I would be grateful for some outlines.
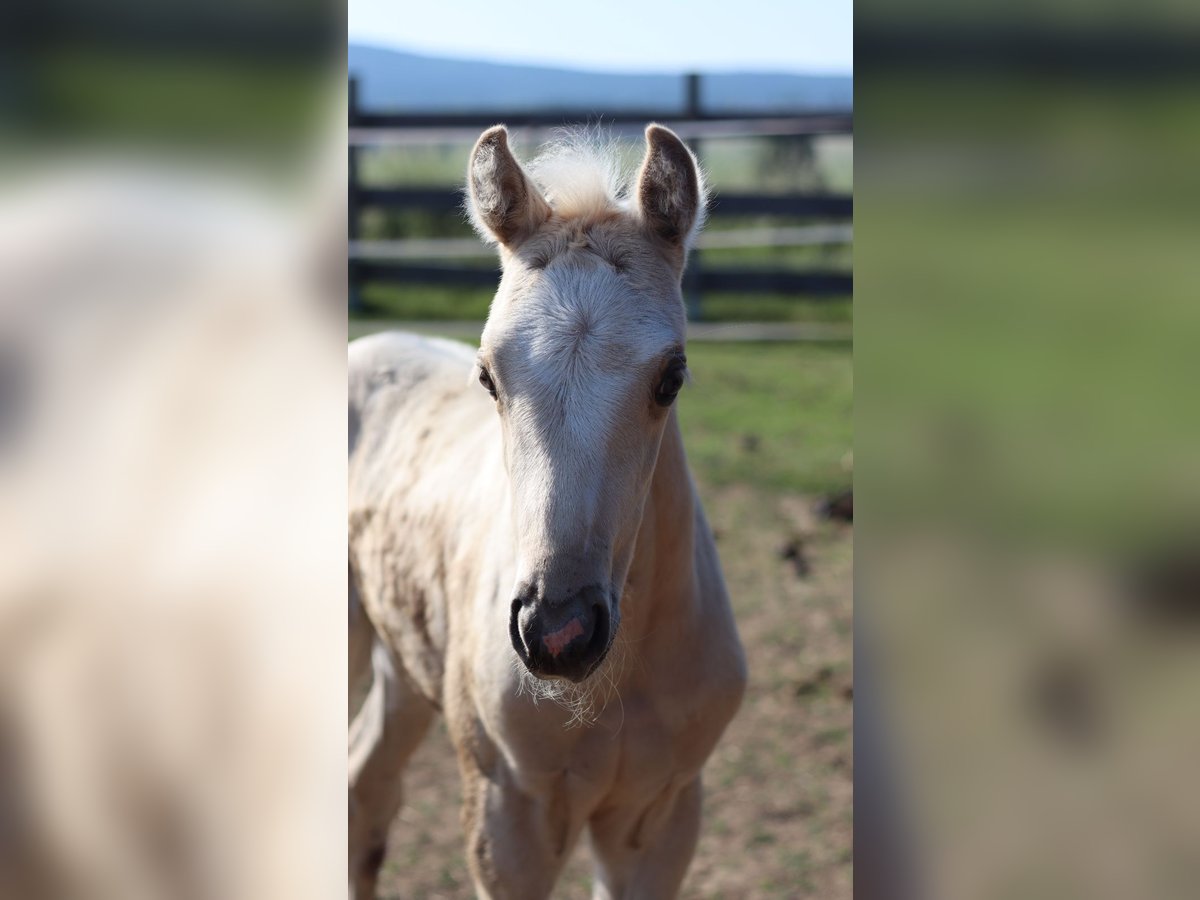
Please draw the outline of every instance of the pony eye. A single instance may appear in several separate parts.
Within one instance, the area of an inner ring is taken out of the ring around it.
[[[479,382],[487,391],[493,399],[497,399],[497,392],[494,383],[490,374],[486,368],[480,367]]]
[[[686,362],[680,359],[675,359],[669,366],[655,390],[655,401],[661,406],[666,407],[672,404],[684,384],[686,368]]]

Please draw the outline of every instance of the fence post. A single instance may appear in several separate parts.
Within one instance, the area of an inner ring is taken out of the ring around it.
[[[347,236],[348,245],[357,242],[360,236],[360,221],[361,208],[359,192],[359,146],[348,140],[347,151],[348,183],[347,192],[348,231]],[[348,252],[347,257],[347,286],[348,308],[350,312],[361,312],[363,307],[355,259]],[[352,129],[358,124],[358,83],[356,78],[350,78],[348,82],[348,128]]]
[[[683,280],[683,293],[689,321],[702,321],[701,273],[702,263],[699,249],[693,249],[685,270]],[[685,118],[692,121],[698,120],[701,113],[701,77],[699,73],[688,73],[684,76],[686,93],[685,106]],[[699,137],[691,137],[686,142],[699,161],[701,157],[700,142]]]

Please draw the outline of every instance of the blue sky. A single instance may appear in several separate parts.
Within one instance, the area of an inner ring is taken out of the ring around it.
[[[496,3],[479,0],[349,0],[348,24],[349,40],[428,54],[512,62],[537,63],[607,71],[756,70],[845,73],[853,71],[853,0],[590,0],[510,0]]]

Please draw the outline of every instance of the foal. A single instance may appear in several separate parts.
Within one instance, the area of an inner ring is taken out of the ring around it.
[[[713,541],[689,476],[674,404],[686,377],[685,314],[679,287],[688,247],[704,216],[705,192],[693,155],[671,130],[650,124],[645,157],[631,191],[622,188],[614,161],[583,141],[568,141],[546,152],[525,171],[511,153],[503,126],[485,131],[472,152],[468,173],[470,215],[483,238],[498,244],[503,272],[477,354],[463,345],[393,333],[363,338],[350,346],[350,511],[351,685],[372,673],[372,686],[350,729],[350,891],[355,898],[373,897],[389,824],[400,806],[403,766],[440,710],[458,753],[469,866],[480,898],[547,898],[571,849],[586,828],[595,859],[596,898],[667,898],[676,895],[695,849],[701,814],[700,770],[741,701],[747,673]]]

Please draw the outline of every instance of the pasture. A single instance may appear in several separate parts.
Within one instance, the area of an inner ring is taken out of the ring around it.
[[[715,533],[750,666],[750,683],[744,704],[705,769],[705,816],[701,840],[682,895],[689,898],[851,897],[852,773],[852,527],[819,519],[812,510],[818,497],[851,483],[851,344],[721,344],[692,342],[687,350],[693,380],[680,397],[679,411],[690,461]],[[442,725],[437,725],[409,765],[406,777],[406,803],[394,826],[381,881],[381,896],[400,898],[470,898],[473,894],[464,858],[455,757]],[[585,846],[579,845],[555,896],[588,897],[590,869]]]

